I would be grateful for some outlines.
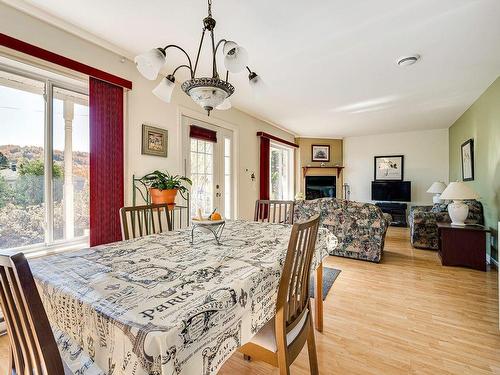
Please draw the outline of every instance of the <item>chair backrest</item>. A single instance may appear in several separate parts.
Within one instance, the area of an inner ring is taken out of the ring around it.
[[[120,209],[120,215],[123,240],[140,237],[172,230],[172,219],[168,204],[152,204],[150,205],[124,207]]]
[[[307,221],[294,224],[292,230],[287,253],[278,291],[277,304],[276,325],[284,328],[284,335],[293,329],[307,311],[307,307],[309,302],[309,284],[311,263],[314,253],[319,225],[319,214]]]
[[[12,256],[0,255],[0,278],[1,282],[0,293],[0,303],[7,327],[7,331],[11,346],[11,366],[16,368],[16,374],[22,375],[27,374],[45,374],[64,375],[63,363],[46,314],[37,289],[30,268],[22,252]]]
[[[280,223],[293,224],[294,201],[276,200],[257,200],[255,206],[254,221],[268,222],[275,223]]]

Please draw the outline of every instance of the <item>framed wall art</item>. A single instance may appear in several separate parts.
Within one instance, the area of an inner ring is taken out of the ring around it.
[[[311,158],[313,162],[329,162],[330,160],[330,145],[314,145],[314,144],[310,147],[312,147],[312,156]]]
[[[474,139],[469,139],[461,145],[461,151],[462,173],[462,177],[463,181],[470,181],[474,180]]]
[[[156,156],[167,157],[168,153],[168,130],[144,124],[142,126],[142,148],[141,153],[145,155],[151,155]]]
[[[385,181],[389,180],[398,181],[403,181],[404,175],[404,155],[394,155],[390,156],[374,156],[374,181]]]

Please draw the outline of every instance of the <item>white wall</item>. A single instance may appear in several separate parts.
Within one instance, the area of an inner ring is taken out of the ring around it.
[[[432,204],[432,195],[425,192],[434,181],[441,181],[448,182],[448,129],[396,133],[354,137],[348,137],[344,139],[344,181],[350,185],[351,191],[351,200],[366,202],[371,202],[371,183],[374,177],[374,156],[395,155],[404,155],[404,181],[411,181],[412,187],[412,204]]]
[[[236,167],[238,206],[238,216],[244,218],[252,218],[254,203],[258,196],[258,181],[251,182],[250,175],[253,171],[258,177],[258,144],[257,131],[267,132],[290,141],[295,140],[293,135],[235,109],[224,111],[216,111],[209,117],[181,91],[177,88],[173,95],[172,104],[163,103],[150,92],[157,83],[143,79],[137,71],[133,62],[129,60],[121,61],[122,57],[107,50],[19,11],[0,2],[0,11],[1,17],[0,32],[127,79],[133,82],[133,90],[127,93],[127,108],[125,130],[125,195],[127,204],[131,203],[131,179],[133,174],[140,176],[155,169],[166,169],[173,173],[182,173],[181,162],[180,127],[180,112],[186,112],[191,116],[216,125],[235,126],[236,132],[235,146],[238,161]],[[167,129],[169,133],[168,158],[141,155],[141,127],[143,123],[154,125]],[[38,61],[40,65],[51,66],[44,62]],[[10,52],[5,49],[0,49],[0,52]],[[183,82],[180,75],[178,81]]]

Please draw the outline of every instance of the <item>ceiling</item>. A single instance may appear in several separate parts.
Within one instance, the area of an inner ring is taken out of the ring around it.
[[[500,0],[350,0],[271,1],[267,0],[213,0],[213,16],[217,20],[216,37],[234,40],[247,48],[250,56],[250,65],[267,83],[267,92],[261,97],[254,97],[250,91],[245,73],[229,76],[236,88],[232,102],[235,107],[304,136],[337,137],[449,127],[500,74]],[[134,55],[151,48],[173,43],[181,45],[194,57],[201,32],[202,18],[206,16],[206,2],[202,0],[152,0],[140,2],[133,0],[28,0],[27,3],[88,32]],[[407,67],[398,67],[396,62],[399,57],[417,53],[423,57],[417,64]],[[172,68],[183,62],[181,55],[175,52],[168,55],[168,67]],[[207,48],[201,71],[209,75],[210,67]],[[177,83],[188,77],[184,71],[177,76]]]

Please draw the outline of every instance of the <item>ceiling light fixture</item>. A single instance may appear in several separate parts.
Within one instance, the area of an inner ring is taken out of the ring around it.
[[[208,0],[208,16],[203,19],[203,29],[194,67],[191,58],[184,49],[176,45],[172,44],[162,48],[156,48],[137,56],[135,62],[138,70],[144,77],[150,80],[155,80],[166,61],[166,49],[175,48],[183,52],[187,58],[187,63],[180,65],[174,69],[172,73],[163,78],[157,87],[153,90],[153,94],[169,104],[175,84],[175,75],[179,69],[184,68],[188,69],[190,73],[190,79],[182,83],[181,88],[195,102],[206,110],[208,114],[214,109],[224,110],[232,107],[229,98],[234,92],[235,88],[229,81],[229,73],[238,73],[246,69],[248,70],[250,86],[257,91],[261,90],[264,85],[261,78],[247,66],[248,58],[248,53],[243,47],[232,41],[223,38],[215,45],[214,30],[216,22],[211,13],[212,0]],[[212,54],[212,77],[196,77],[196,72],[205,35],[208,30],[210,34]],[[217,70],[216,55],[220,45],[224,45],[222,49],[226,71],[225,79],[221,79]]]
[[[409,66],[414,64],[420,59],[420,55],[414,55],[410,56],[402,57],[397,61],[398,66]]]

